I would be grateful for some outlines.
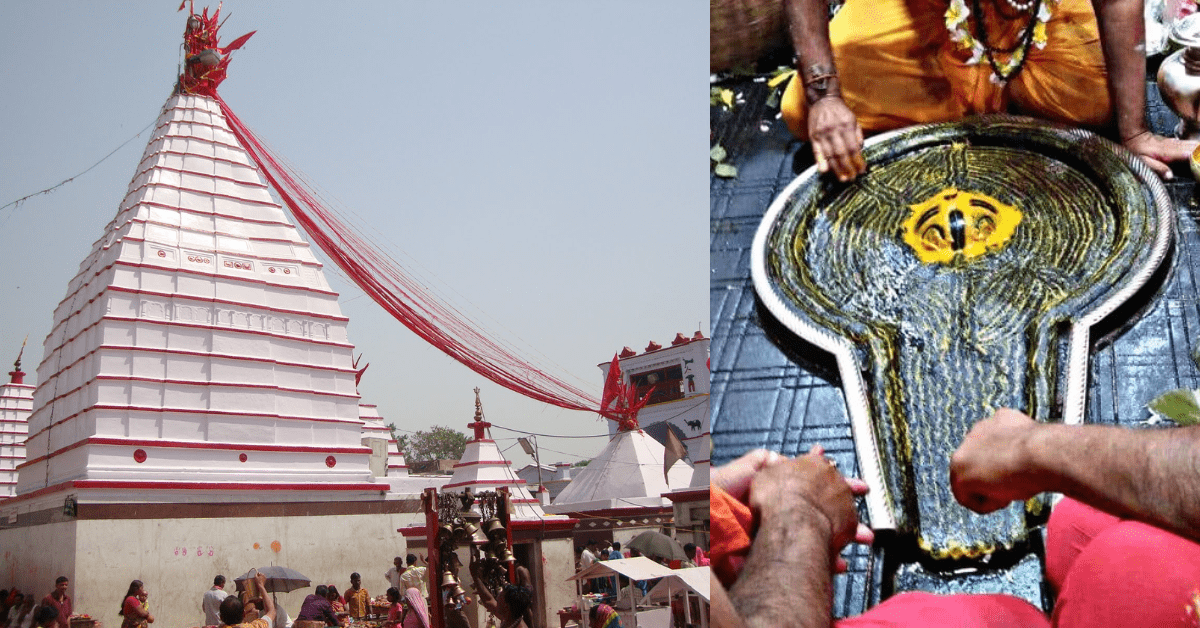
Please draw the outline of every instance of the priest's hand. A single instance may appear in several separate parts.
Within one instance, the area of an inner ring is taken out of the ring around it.
[[[836,557],[834,565],[836,571],[845,571],[847,565],[838,553],[852,541],[867,544],[873,542],[873,533],[869,527],[859,523],[853,497],[864,495],[868,490],[867,484],[860,479],[846,478],[839,473],[833,461],[825,457],[823,448],[818,445],[806,455],[767,466],[751,482],[748,504],[758,516],[761,528],[773,525],[782,520],[807,520],[827,533],[832,553]]]
[[[988,513],[1002,508],[1013,501],[1027,499],[1049,488],[1044,486],[1046,474],[1040,473],[1033,466],[1031,452],[1032,440],[1037,430],[1044,426],[1023,413],[1003,407],[992,416],[977,423],[968,433],[951,458],[950,467],[951,488],[956,499],[963,505],[979,513]]]
[[[809,104],[808,119],[808,129],[814,155],[819,172],[824,173],[831,170],[843,182],[850,181],[866,171],[866,164],[862,154],[863,134],[856,117],[841,97],[836,95],[829,95]]]
[[[758,449],[747,453],[730,463],[712,470],[711,483],[718,486],[732,497],[740,501],[745,502],[750,489],[750,485],[756,475],[766,467],[788,460],[783,455],[764,449]]]
[[[1173,175],[1168,164],[1175,162],[1188,160],[1199,145],[1200,141],[1169,138],[1158,135],[1147,130],[1122,141],[1125,147],[1144,161],[1162,178],[1166,180],[1172,179]]]

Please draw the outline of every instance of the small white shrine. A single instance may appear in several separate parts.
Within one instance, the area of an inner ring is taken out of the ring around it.
[[[462,459],[455,465],[451,479],[438,490],[442,492],[461,492],[469,488],[474,493],[497,490],[501,487],[507,487],[510,493],[510,502],[515,510],[510,514],[512,521],[540,521],[548,518],[539,501],[533,497],[526,485],[526,481],[516,475],[510,462],[506,460],[488,431],[492,424],[484,420],[478,387],[476,393],[474,421],[466,426],[472,429],[473,435],[467,444]]]
[[[21,360],[20,355],[14,363],[14,370],[9,372],[10,382],[0,387],[0,501],[15,495],[18,475],[17,469],[26,459],[25,441],[28,433],[28,418],[32,411],[34,386],[23,383],[26,374],[21,370]]]
[[[509,531],[512,539],[512,549],[518,563],[529,569],[535,586],[533,611],[537,625],[550,626],[558,619],[546,611],[570,605],[575,598],[575,586],[567,580],[574,572],[574,559],[572,533],[578,522],[566,516],[547,514],[537,499],[531,495],[524,480],[517,476],[488,431],[492,424],[485,420],[477,387],[473,421],[466,426],[472,429],[472,436],[450,479],[437,489],[440,494],[461,493],[468,489],[474,494],[508,488],[511,506]],[[399,529],[409,546],[419,552],[428,546],[427,531],[423,522]],[[474,625],[484,625],[486,614],[476,603],[470,611]],[[466,546],[458,548],[459,559],[465,562],[469,554]],[[465,569],[458,575],[466,581],[470,578]]]
[[[584,513],[643,508],[660,509],[671,504],[661,495],[672,489],[689,487],[693,476],[692,466],[681,460],[675,462],[664,475],[665,448],[642,430],[620,431],[596,457],[580,470],[546,510],[552,513]]]
[[[690,454],[689,458],[696,470],[691,486],[707,490],[709,479],[709,454],[711,450],[711,433],[709,415],[709,351],[710,339],[697,330],[690,338],[679,332],[667,346],[651,341],[641,354],[626,347],[619,355],[620,368],[627,382],[636,387],[638,397],[650,391],[650,398],[638,415],[638,422],[643,429],[663,423],[671,424]],[[610,362],[603,362],[598,365],[604,377],[608,377]],[[616,435],[617,427],[615,421],[608,426],[610,435]]]
[[[581,520],[574,536],[578,545],[591,538],[606,538],[623,543],[646,529],[674,528],[680,542],[699,541],[707,548],[706,524],[702,519],[708,512],[708,472],[710,447],[708,356],[709,340],[698,330],[691,338],[678,333],[668,348],[652,341],[641,355],[627,347],[617,356],[623,385],[634,388],[636,398],[649,397],[637,416],[638,429],[620,431],[615,421],[610,424],[611,442],[585,467],[574,471],[571,481],[545,510],[552,513],[568,514]],[[694,465],[679,459],[664,473],[666,447],[646,432],[654,429],[665,436],[669,429],[686,448]],[[613,371],[611,361],[599,364],[606,380]]]

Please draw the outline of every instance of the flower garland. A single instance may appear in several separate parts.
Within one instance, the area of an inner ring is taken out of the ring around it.
[[[1014,48],[1008,50],[994,49],[989,45],[978,0],[973,1],[977,13],[976,22],[978,36],[973,35],[968,29],[967,21],[972,12],[966,0],[951,0],[944,17],[951,41],[955,42],[960,50],[969,50],[971,54],[965,64],[974,66],[986,59],[992,69],[991,81],[996,84],[1003,84],[1012,79],[1021,70],[1031,45],[1043,50],[1047,42],[1047,23],[1051,16],[1051,6],[1055,0],[1043,0],[1039,2],[1015,4],[1010,0],[1010,5],[1020,10],[1034,8],[1035,14]],[[999,63],[995,57],[996,53],[1010,53],[1008,60]]]

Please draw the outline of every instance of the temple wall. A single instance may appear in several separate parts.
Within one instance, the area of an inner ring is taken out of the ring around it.
[[[76,543],[76,521],[64,521],[28,527],[0,530],[0,548],[3,552],[3,561],[0,565],[0,587],[16,587],[23,591],[36,593],[39,599],[54,588],[54,580],[62,574],[74,580],[74,559]],[[77,609],[77,613],[89,612]]]
[[[566,579],[574,575],[574,553],[571,538],[545,540],[541,544],[541,561],[543,569],[546,613],[542,626],[555,628],[560,624],[556,613],[559,609],[570,606],[576,602],[576,584]]]
[[[290,567],[313,579],[313,584],[333,584],[341,590],[348,588],[350,572],[361,572],[364,585],[373,597],[387,590],[382,577],[396,555],[406,555],[406,543],[396,529],[422,521],[420,512],[364,515],[173,519],[76,520],[0,530],[0,545],[4,552],[4,585],[43,595],[51,590],[58,574],[71,578],[76,613],[86,613],[110,626],[120,625],[116,612],[130,580],[141,579],[150,595],[149,604],[158,626],[181,628],[201,625],[200,599],[218,572],[231,580],[252,568],[275,564]],[[313,591],[312,587],[276,597],[294,619],[303,600]]]

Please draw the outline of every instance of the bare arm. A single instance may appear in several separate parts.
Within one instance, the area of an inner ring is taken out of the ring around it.
[[[832,565],[834,553],[831,547],[831,533],[828,523],[823,521],[818,513],[808,510],[763,520],[741,577],[730,592],[734,606],[748,628],[789,625],[805,628],[828,628],[831,624],[832,584]]]
[[[863,138],[857,119],[842,98],[829,35],[829,0],[785,0],[791,40],[798,57],[797,79],[803,82],[805,99],[808,104],[807,128],[819,171],[824,172],[832,169],[841,181],[848,181],[865,172],[866,166],[861,153]]]
[[[498,604],[496,600],[489,590],[487,586],[483,584],[482,569],[482,564],[479,559],[479,551],[477,546],[472,545],[469,569],[472,576],[472,585],[477,595],[479,603],[488,611],[495,614]]]
[[[257,586],[257,590],[262,594],[262,602],[264,611],[261,616],[270,619],[272,626],[276,625],[277,612],[272,597],[265,595],[266,591],[265,587],[266,583],[266,578],[264,574],[256,573],[255,580]]]
[[[710,587],[712,599],[710,609],[712,625],[727,628],[745,628],[741,619],[734,608],[727,592],[714,573],[711,577]]]
[[[788,625],[809,628],[827,628],[831,624],[832,575],[837,567],[839,551],[853,539],[870,543],[870,531],[859,527],[852,495],[865,493],[867,487],[860,481],[849,481],[842,477],[818,447],[808,455],[763,467],[750,484],[749,505],[758,514],[760,524],[744,569],[730,592],[731,602],[747,627]]]
[[[1072,426],[1038,423],[1018,412],[1004,409],[973,427],[951,460],[951,482],[957,500],[979,512],[989,512],[1017,499],[1025,499],[1043,491],[1059,492],[1116,515],[1142,520],[1191,539],[1200,539],[1200,427],[1137,430],[1097,425]]]
[[[1109,90],[1115,113],[1118,132],[1122,143],[1132,152],[1143,158],[1152,169],[1165,178],[1172,178],[1167,163],[1186,160],[1197,146],[1196,142],[1161,137],[1150,132],[1145,119],[1146,96],[1145,49],[1143,0],[1092,0],[1098,21],[1108,77]]]

